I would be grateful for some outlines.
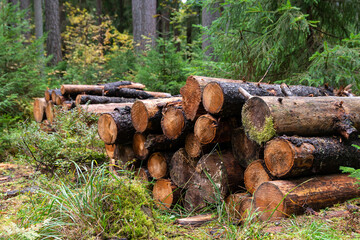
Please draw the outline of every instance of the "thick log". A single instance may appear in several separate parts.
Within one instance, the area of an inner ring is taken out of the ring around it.
[[[173,154],[169,153],[159,152],[154,152],[149,158],[147,162],[147,168],[150,174],[154,179],[158,179],[167,177],[169,174],[169,167],[171,158]]]
[[[265,166],[264,161],[259,159],[260,160],[256,160],[249,164],[244,173],[244,181],[247,191],[253,194],[260,185],[264,182],[270,181],[274,178],[268,173],[268,171]]]
[[[201,116],[196,120],[194,128],[194,132],[195,136],[199,139],[200,143],[204,144],[208,144],[216,142],[230,142],[231,140],[231,135],[234,124],[235,125],[232,121],[223,119],[220,121],[214,117],[209,114],[206,114]]]
[[[182,95],[183,101],[183,108],[187,119],[193,121],[195,118],[199,109],[201,102],[202,92],[206,84],[213,81],[238,82],[237,81],[239,80],[233,80],[216,78],[212,78],[200,76],[189,76],[186,81],[186,84],[180,90],[180,94]]]
[[[176,185],[182,188],[188,188],[191,178],[195,170],[197,162],[195,159],[188,156],[183,148],[180,148],[179,150],[175,152],[171,159],[170,166],[170,177],[174,183]]]
[[[101,139],[107,144],[112,144],[116,143],[120,144],[129,143],[132,139],[136,129],[133,128],[130,116],[130,107],[127,106],[122,108],[116,108],[117,110],[109,113],[105,113],[100,116],[98,122],[98,133]]]
[[[40,123],[41,122],[45,119],[46,119],[46,112],[45,114],[47,103],[45,99],[46,98],[36,98],[34,99],[33,112],[35,121]]]
[[[175,220],[175,224],[184,225],[198,226],[213,220],[217,217],[210,213],[206,214],[200,215],[184,218],[183,218]]]
[[[242,167],[246,168],[251,162],[257,159],[262,158],[263,158],[263,148],[258,144],[247,137],[243,128],[241,128],[243,127],[237,128],[232,131],[231,141],[232,149],[234,157],[238,160]]]
[[[253,210],[252,202],[252,198],[250,194],[248,193],[238,193],[234,194],[231,194],[225,199],[226,209],[230,217],[238,219],[243,222],[249,215]]]
[[[333,95],[332,91],[324,88],[318,88],[314,87],[297,85],[295,86],[289,86],[282,89],[280,85],[276,84],[258,83],[237,81],[239,82],[210,82],[205,87],[202,94],[202,102],[205,109],[212,114],[220,114],[224,116],[240,115],[241,106],[245,103],[246,99],[238,90],[240,87],[252,95],[257,96],[275,96],[284,97],[291,93],[292,96],[310,96],[314,97],[321,96],[329,96]]]
[[[260,217],[261,220],[276,220],[280,218],[288,217],[294,214],[301,214],[305,212],[306,208],[311,208],[314,210],[332,206],[334,204],[343,202],[349,199],[355,198],[360,196],[360,190],[356,184],[355,184],[357,180],[344,174],[332,175],[319,177],[315,177],[310,179],[284,180],[271,181],[261,184],[254,194],[254,200],[255,208],[264,213]]]
[[[186,119],[185,115],[182,109],[182,102],[178,102],[174,103],[169,103],[163,108],[162,112],[161,127],[164,135],[170,139],[175,139],[179,138],[182,134],[185,134],[186,130],[192,129],[193,123]]]
[[[178,149],[183,143],[183,140],[179,139],[175,140],[171,140],[169,139],[165,136],[161,134],[150,134],[146,136],[146,135],[139,133],[135,133],[133,136],[133,149],[136,157],[137,157],[141,160],[145,160],[149,155],[149,154],[160,151],[170,151]]]
[[[308,136],[328,135],[335,134],[340,134],[346,138],[349,138],[357,134],[357,131],[360,127],[360,97],[320,97],[316,98],[308,97],[287,97],[283,98],[275,97],[252,97],[247,101],[242,110],[242,122],[247,135],[253,140],[259,143],[268,141],[277,134]]]
[[[356,149],[353,145],[360,145],[360,139],[349,141],[343,141],[339,138],[322,137],[299,137],[293,136],[291,137],[279,137],[272,140],[267,143],[265,148],[264,157],[265,163],[271,174],[280,178],[285,178],[315,174],[328,174],[340,172],[339,167],[343,166],[356,168],[360,168],[360,150]]]
[[[134,104],[132,103],[110,103],[108,104],[96,104],[82,105],[78,105],[80,110],[80,111],[84,111],[95,114],[100,114],[113,112],[116,108],[121,108],[130,107]]]
[[[164,179],[160,179],[156,181],[156,182],[153,189],[153,195],[155,203],[158,208],[163,210],[167,210],[173,207],[181,198],[181,189],[179,188],[170,181],[172,180]]]
[[[116,90],[115,95],[116,97],[135,98],[140,99],[159,98],[167,98],[171,97],[171,94],[168,93],[158,92],[145,91],[141,90],[126,88],[121,88]]]
[[[196,158],[200,157],[204,154],[208,153],[215,149],[216,144],[218,144],[219,143],[201,144],[198,137],[196,137],[194,133],[188,133],[185,140],[185,149],[190,158]]]
[[[167,103],[172,102],[181,101],[181,97],[173,97],[171,98],[158,99],[140,100],[136,101],[132,107],[131,112],[131,116],[133,125],[137,132],[141,133],[147,130],[154,131],[161,131],[161,127],[162,109]]]
[[[77,105],[86,104],[99,104],[118,103],[128,103],[135,102],[135,99],[130,98],[112,97],[103,96],[89,95],[78,95],[76,98],[75,102]]]
[[[51,100],[47,102],[47,105],[45,110],[46,116],[46,118],[49,122],[51,124],[53,123],[55,115],[54,106],[53,102]]]

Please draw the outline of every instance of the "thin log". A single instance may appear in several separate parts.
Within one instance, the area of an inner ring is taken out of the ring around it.
[[[246,168],[252,161],[257,160],[255,159],[263,158],[263,148],[258,144],[247,137],[243,128],[241,127],[233,130],[231,138],[231,142],[233,154],[236,159],[238,160],[242,167]]]
[[[117,82],[110,83],[99,85],[74,85],[66,84],[61,86],[61,91],[62,95],[76,95],[81,94],[96,95],[100,95],[100,96],[104,95],[113,96],[117,90],[119,86],[127,86],[127,88],[139,88],[143,89],[145,85],[133,84],[132,82],[126,81],[119,81]]]
[[[147,162],[147,168],[150,174],[154,179],[158,179],[167,177],[169,173],[169,170],[168,170],[170,163],[171,158],[173,154],[169,153],[154,152],[149,158]]]
[[[137,100],[132,107],[131,112],[131,116],[133,125],[137,132],[143,133],[147,130],[154,131],[161,131],[161,127],[162,109],[167,103],[181,101],[181,97],[174,97],[170,98],[158,99],[140,100]]]
[[[130,115],[130,107],[126,106],[121,108],[116,108],[117,110],[109,113],[105,113],[100,116],[98,122],[98,133],[101,139],[107,144],[112,144],[116,143],[121,144],[127,143],[131,141],[135,132],[135,130],[132,125]]]
[[[126,88],[116,89],[115,95],[116,97],[135,98],[140,99],[159,98],[167,98],[171,97],[171,94],[168,93],[158,92],[145,91],[141,90]]]
[[[46,109],[47,103],[45,99],[46,98],[35,98],[34,101],[33,109],[34,117],[35,121],[40,123],[41,122],[45,119],[46,119]]]
[[[283,92],[281,85],[275,84],[244,82],[240,81],[236,82],[217,82],[210,82],[205,87],[202,94],[202,100],[205,110],[212,114],[220,114],[224,116],[241,115],[241,107],[245,102],[248,96],[244,96],[239,90],[239,88],[246,91],[249,94],[255,96],[275,96],[284,97],[286,96]],[[323,88],[319,88],[308,86],[295,85],[297,86],[288,86],[286,94],[290,92],[295,96],[330,96],[334,94],[330,90]]]
[[[360,127],[360,97],[320,97],[316,98],[310,97],[288,97],[284,98],[274,97],[253,97],[247,101],[242,110],[242,122],[247,135],[253,140],[259,143],[265,142],[269,140],[277,134],[280,135],[284,134],[289,135],[312,136],[339,134],[346,138],[350,138],[357,135],[357,131]]]
[[[204,214],[190,217],[183,218],[175,220],[175,224],[184,225],[199,226],[203,224],[211,221],[215,219],[216,218],[213,214],[209,213],[208,214]]]
[[[277,220],[281,218],[288,217],[294,214],[303,214],[308,207],[314,210],[332,206],[334,204],[343,202],[349,199],[355,198],[360,196],[360,190],[356,183],[357,179],[348,176],[344,174],[334,175],[293,180],[281,180],[266,182],[260,185],[254,195],[254,200],[255,208],[264,213],[260,217],[261,220]]]
[[[269,173],[265,166],[265,165],[264,161],[259,159],[260,160],[256,160],[249,164],[244,173],[244,179],[246,190],[252,194],[253,194],[260,185],[264,182],[271,181],[273,178]]]
[[[181,197],[181,189],[179,188],[170,181],[172,180],[164,179],[160,179],[156,181],[156,182],[153,189],[153,195],[155,203],[158,208],[163,210],[167,210],[171,208],[176,204],[177,204]]]
[[[251,212],[252,206],[252,198],[250,194],[248,193],[234,193],[236,194],[231,194],[225,199],[226,209],[230,217],[235,218],[240,220],[244,220],[248,217],[250,212]]]
[[[116,108],[121,108],[130,107],[134,104],[132,103],[110,103],[108,104],[96,104],[82,105],[78,105],[80,110],[95,114],[100,114],[113,112]]]
[[[187,130],[192,129],[193,123],[186,119],[185,115],[182,109],[182,102],[176,102],[174,103],[169,103],[163,108],[162,112],[161,127],[164,135],[170,139],[176,139],[178,138],[187,131]]]
[[[180,148],[179,150],[175,152],[171,159],[170,166],[170,177],[174,183],[176,185],[182,188],[188,188],[191,178],[195,170],[197,162],[196,160],[188,156],[183,148]]]
[[[356,149],[353,145],[360,145],[360,139],[349,141],[343,141],[339,138],[331,137],[295,137],[297,136],[287,137],[278,137],[270,141],[266,145],[264,155],[265,163],[271,174],[280,178],[285,178],[317,174],[328,174],[340,172],[339,167],[343,166],[356,168],[360,168],[360,150]]]
[[[77,105],[86,104],[99,104],[118,103],[128,103],[135,102],[135,99],[130,98],[112,97],[103,96],[87,95],[78,95],[76,98],[75,102]]]

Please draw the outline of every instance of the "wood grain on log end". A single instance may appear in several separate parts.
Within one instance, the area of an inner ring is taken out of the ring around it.
[[[224,102],[224,97],[222,89],[218,83],[214,82],[210,83],[208,83],[204,89],[203,92],[202,102],[204,107],[209,113],[216,114],[220,112],[223,106]]]
[[[185,121],[186,121],[182,110],[175,107],[167,107],[165,111],[163,112],[163,116],[161,120],[161,124],[164,135],[170,139],[177,139],[182,133],[185,127]]]
[[[131,117],[134,128],[139,132],[143,132],[147,129],[149,121],[148,122],[149,116],[149,114],[145,105],[142,101],[136,101],[133,105],[131,111]]]
[[[149,152],[147,148],[145,146],[146,138],[143,134],[139,133],[135,133],[133,139],[133,149],[136,156],[143,160],[148,156]]]
[[[197,111],[201,102],[201,89],[199,84],[192,75],[187,78],[186,84],[180,89],[180,94],[182,95],[183,101],[183,109],[185,113],[187,119],[194,120],[196,116]]]
[[[98,122],[98,133],[101,139],[107,144],[112,144],[116,142],[117,136],[118,131],[116,123],[113,118],[110,114],[105,113],[100,116]]]
[[[252,207],[252,198],[250,194],[248,193],[234,193],[236,194],[231,194],[225,199],[226,209],[230,217],[239,219],[241,220],[246,219]]]
[[[185,143],[185,149],[187,153],[190,157],[195,158],[201,156],[202,150],[201,144],[199,140],[195,135],[194,133],[190,133],[186,136]]]
[[[46,108],[47,104],[45,98],[35,98],[34,101],[33,110],[34,118],[36,122],[42,122],[46,117]]]
[[[159,209],[166,210],[170,209],[172,206],[176,204],[179,199],[180,195],[180,189],[169,180],[167,179],[160,179],[156,181],[156,182],[153,189],[153,195],[155,202],[156,205]]]
[[[212,142],[215,138],[218,124],[217,120],[209,114],[205,114],[205,115],[200,116],[197,120],[194,127],[194,132],[195,136],[199,139],[200,143],[204,144],[208,144]]]
[[[246,189],[252,194],[253,194],[258,187],[264,182],[271,181],[272,179],[271,177],[265,169],[263,164],[263,160],[256,160],[249,164],[244,173],[244,180]]]
[[[54,105],[51,100],[48,103],[47,101],[46,111],[45,109],[46,115],[47,120],[51,123],[53,123],[54,119]]]
[[[165,177],[167,174],[167,170],[168,166],[167,165],[167,161],[165,157],[162,153],[158,152],[154,153],[149,157],[147,164],[147,167],[150,174],[154,179],[159,179]]]

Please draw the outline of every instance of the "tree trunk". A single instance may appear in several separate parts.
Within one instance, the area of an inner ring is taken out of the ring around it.
[[[219,3],[212,3],[205,6],[203,7],[202,12],[202,26],[208,28],[211,26],[213,21],[220,17],[220,7]],[[206,56],[210,56],[212,54],[213,50],[212,46],[211,48],[211,43],[209,39],[208,40],[209,36],[205,34],[203,34],[202,39],[203,40],[202,45],[202,49],[205,53]]]
[[[130,103],[135,102],[135,99],[131,98],[113,97],[102,96],[86,95],[78,95],[75,101],[76,105],[87,104],[99,104],[118,103]]]
[[[29,22],[29,26],[30,25],[31,19],[30,4],[30,0],[20,0],[20,9],[22,10],[26,10],[25,19],[25,20]],[[31,36],[31,34],[30,30],[25,33],[25,38],[28,40],[30,40]]]
[[[288,97],[284,98],[274,97],[252,97],[245,104],[242,111],[242,121],[246,134],[253,140],[259,143],[268,141],[277,134],[309,136],[340,134],[346,138],[349,138],[357,134],[357,131],[360,127],[360,98],[356,97],[321,97],[317,98],[307,97]]]
[[[252,198],[250,194],[248,193],[235,193],[237,194],[232,194],[228,196],[225,200],[226,207],[228,214],[231,218],[235,218],[240,220],[241,221],[245,220],[247,218],[252,207]]]
[[[181,101],[181,97],[171,97],[173,98],[158,99],[140,100],[136,101],[132,107],[131,112],[131,116],[133,125],[136,130],[141,133],[147,130],[154,131],[161,131],[161,127],[162,109],[167,103],[172,102]]]
[[[253,161],[260,158],[263,158],[263,148],[258,144],[247,137],[243,128],[241,127],[233,130],[232,133],[231,139],[232,151],[234,156],[239,162],[241,166],[245,168]]]
[[[360,150],[356,149],[353,145],[360,145],[360,140],[344,141],[338,138],[300,137],[292,136],[294,137],[279,137],[272,140],[266,144],[264,156],[266,165],[272,175],[280,178],[284,178],[316,174],[328,174],[340,172],[339,167],[341,166],[352,167],[357,169],[360,168]]]
[[[169,167],[171,158],[173,154],[169,153],[159,152],[154,152],[149,158],[147,162],[147,168],[150,174],[154,179],[158,179],[167,177],[169,173],[168,169]]]
[[[46,0],[45,3],[45,26],[46,30],[48,33],[46,44],[47,56],[52,55],[52,59],[50,61],[50,65],[55,66],[58,62],[62,61],[61,43],[60,24],[59,0]]]
[[[42,0],[34,0],[34,10],[35,28],[35,33],[36,39],[39,39],[43,37],[43,19],[42,4]],[[44,49],[43,44],[42,44],[40,45],[39,46],[39,51],[40,55],[43,55]]]
[[[182,102],[176,102],[174,103],[169,103],[163,108],[162,112],[161,127],[164,135],[170,139],[174,139],[173,140],[178,138],[182,135],[188,130],[192,128],[193,124],[194,123],[192,123],[186,119],[184,112],[183,114],[182,106]]]
[[[211,114],[219,114],[223,116],[240,115],[241,113],[241,108],[247,99],[239,92],[239,86],[250,94],[256,96],[275,96],[284,97],[291,93],[292,96],[311,96],[315,97],[320,96],[329,96],[334,94],[328,89],[297,85],[293,86],[280,85],[276,84],[258,83],[240,81],[236,82],[210,82],[205,87],[202,94],[203,107]]]
[[[41,122],[45,119],[46,119],[46,109],[47,103],[45,99],[46,98],[35,98],[34,103],[33,109],[34,117],[35,121],[40,123]]]
[[[255,209],[259,209],[260,212],[263,212],[259,219],[264,220],[276,220],[296,214],[303,214],[307,208],[311,208],[314,210],[332,206],[334,204],[343,202],[349,199],[355,198],[360,196],[360,190],[356,184],[357,179],[349,177],[343,173],[339,175],[332,175],[312,178],[308,179],[286,180],[281,180],[266,182],[260,185],[254,195],[254,199]]]
[[[117,110],[112,112],[102,114],[98,121],[98,133],[101,139],[107,144],[115,144],[113,143],[121,144],[128,143],[132,140],[135,130],[132,125],[131,121],[130,112],[130,106],[124,106],[121,108],[117,108]],[[98,106],[99,104],[95,105]]]
[[[195,170],[195,169],[197,162],[196,160],[188,156],[183,148],[178,149],[175,153],[171,159],[170,166],[170,175],[171,179],[174,183],[176,185],[182,188],[188,188],[188,185]]]
[[[263,160],[256,160],[249,164],[244,173],[244,179],[246,190],[252,194],[253,194],[260,185],[264,182],[271,181],[273,177],[271,176],[266,168]]]
[[[146,136],[143,134],[139,133],[135,133],[135,134],[133,138],[133,149],[136,156],[137,157],[141,160],[145,160],[149,155],[150,154],[159,151],[169,151],[178,149],[183,143],[182,139],[172,140],[169,139],[165,136],[161,134],[159,135],[154,134],[150,134]]]
[[[173,207],[181,198],[181,189],[179,188],[170,181],[172,180],[164,179],[160,179],[156,181],[156,182],[153,189],[153,195],[155,203],[158,208],[163,210],[167,210]]]

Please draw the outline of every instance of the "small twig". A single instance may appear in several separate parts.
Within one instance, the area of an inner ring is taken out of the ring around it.
[[[246,100],[251,99],[249,98],[253,97],[251,94],[241,87],[239,87],[238,91],[243,95]]]
[[[258,83],[260,83],[264,80],[268,73],[273,63],[274,62],[270,63],[270,64],[266,71],[264,75],[260,80]]]
[[[37,159],[31,150],[26,142],[22,136],[21,138],[22,140],[25,145],[35,161],[49,168],[50,169],[52,169],[49,165],[42,162],[38,160]]]

